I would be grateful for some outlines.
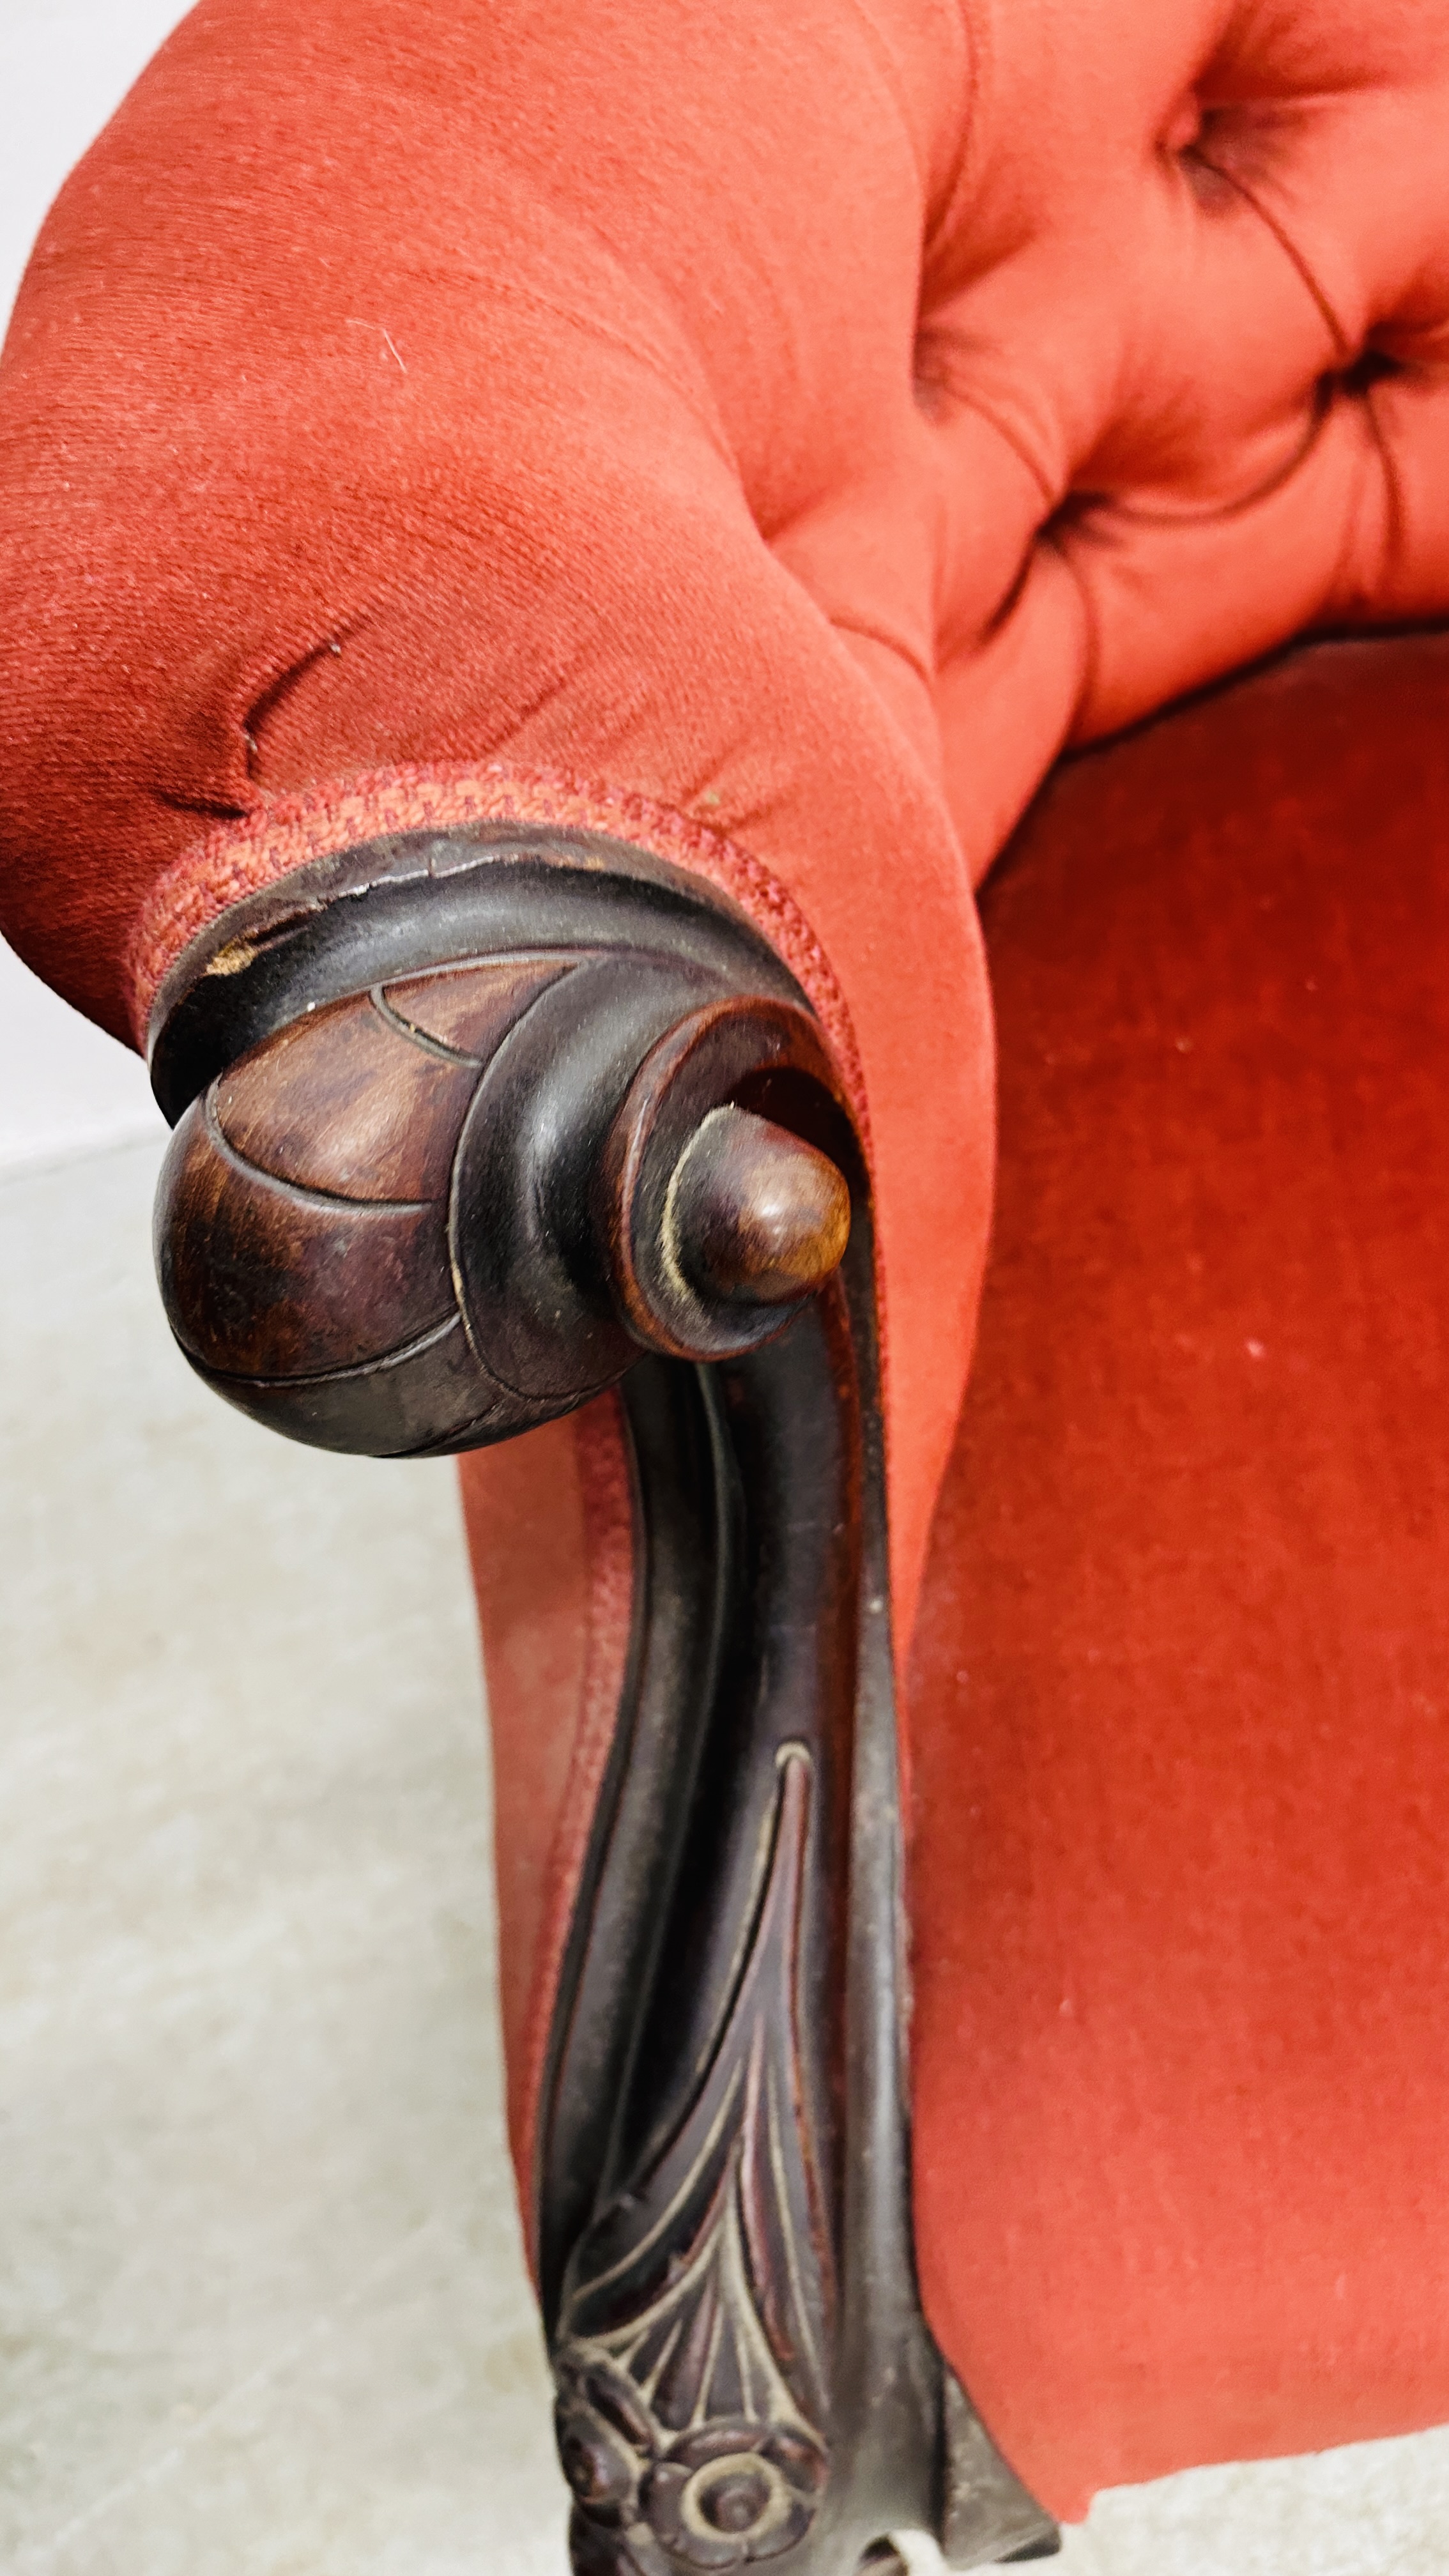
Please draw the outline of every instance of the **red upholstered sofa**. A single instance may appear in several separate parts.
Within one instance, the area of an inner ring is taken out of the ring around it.
[[[177,1131],[158,1212],[162,1285],[183,1347],[223,1394],[297,1438],[461,1453],[495,1732],[505,2024],[520,2197],[555,2364],[580,2576],[751,2566],[847,2576],[888,2530],[934,2528],[954,2565],[1044,2551],[1100,2484],[1422,2426],[1449,2416],[1449,1969],[1445,1909],[1449,892],[1449,19],[1435,0],[1011,0],[519,6],[463,0],[201,0],[66,188],[41,237],[0,367],[0,815],[6,932],[61,992],[141,1045]]]

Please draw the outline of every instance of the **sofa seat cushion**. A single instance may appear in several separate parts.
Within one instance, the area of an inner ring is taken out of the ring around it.
[[[984,898],[1002,1055],[999,1195],[978,1352],[935,1536],[913,1686],[915,2029],[919,2241],[927,2311],[1017,2470],[1063,2515],[1078,2515],[1095,2488],[1213,2459],[1300,2452],[1449,2419],[1449,872],[1449,636],[1316,646],[1061,769],[1026,822]]]

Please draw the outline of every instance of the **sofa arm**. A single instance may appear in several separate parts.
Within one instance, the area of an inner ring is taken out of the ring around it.
[[[555,2376],[578,2576],[670,2576],[763,2563],[797,2576],[842,2576],[892,2528],[935,2529],[962,2566],[1049,2544],[1053,2533],[944,2374],[917,2302],[909,2206],[897,1773],[868,1176],[830,1054],[795,982],[742,916],[657,859],[599,836],[483,827],[410,835],[314,865],[235,907],[178,961],[152,1015],[152,1078],[176,1129],[158,1193],[157,1254],[168,1316],[190,1362],[227,1399],[295,1439],[385,1455],[453,1452],[509,1437],[619,1383],[636,1495],[634,1639],[553,2006],[529,2224]]]

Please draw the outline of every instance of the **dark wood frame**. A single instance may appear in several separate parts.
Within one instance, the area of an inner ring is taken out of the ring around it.
[[[292,1437],[375,1454],[438,1454],[502,1438],[619,1386],[636,1493],[633,1643],[553,2017],[532,2216],[579,2576],[690,2576],[761,2563],[793,2576],[847,2576],[894,2529],[932,2531],[955,2567],[1051,2553],[1056,2530],[995,2451],[923,2324],[913,2264],[906,2101],[904,1915],[869,1183],[840,1084],[802,992],[742,914],[650,855],[597,835],[484,826],[409,835],[343,853],[235,906],[178,961],[152,1018],[152,1081],[176,1130],[158,1198],[158,1266],[180,1345],[219,1394]]]

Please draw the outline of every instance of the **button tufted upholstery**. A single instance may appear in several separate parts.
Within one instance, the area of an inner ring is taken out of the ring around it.
[[[891,1333],[897,1574],[908,1619],[970,1326],[987,1214],[987,1014],[960,860],[978,878],[1054,755],[1321,621],[1429,615],[1449,604],[1443,352],[1449,321],[1449,29],[1434,2],[1252,10],[1049,0],[961,11],[948,0],[804,0],[785,30],[764,0],[712,9],[496,10],[477,0],[202,0],[60,198],[19,302],[0,384],[0,823],[9,935],[77,1002],[123,1028],[149,985],[208,897],[147,919],[146,898],[214,818],[264,816],[274,797],[394,764],[505,759],[641,791],[756,854],[799,902],[849,997],[877,1140]],[[903,885],[915,917],[919,1016],[903,1030],[892,947]],[[942,1198],[960,1210],[961,1239],[942,1242]]]
[[[993,1145],[991,1008],[971,895],[1054,761],[1308,631],[1449,616],[1449,12],[1431,0],[729,0],[201,0],[65,189],[40,240],[0,367],[0,823],[4,928],[42,974],[109,1027],[137,1035],[165,964],[227,901],[315,853],[412,821],[511,811],[621,830],[731,888],[790,956],[845,1058],[872,1141],[882,1251],[895,1611],[905,1653],[966,1372],[988,1233]],[[1043,2375],[1056,2283],[1011,2236],[1022,2341],[982,2329],[983,2226],[1008,2223],[951,2161],[965,2004],[926,1975],[920,2084],[928,2304],[1050,2501],[1211,2448],[1349,2436],[1364,2418],[1304,2396],[1259,2410],[1084,2408],[1085,2342]],[[568,1760],[538,1739],[506,1642],[495,1654],[499,1763],[536,1787],[512,1809],[505,1950],[518,1994],[534,1973]],[[916,1733],[936,1785],[921,1836],[918,1903],[953,1977],[960,1776],[938,1760],[953,1641],[928,1664]],[[1400,2416],[1449,2411],[1445,2356],[1421,2349]],[[1110,863],[1110,803],[1074,842],[1070,883]],[[578,1697],[580,1658],[557,1630],[548,1690]],[[476,1529],[515,1469],[472,1470]],[[939,1532],[928,1638],[945,1636]],[[1203,2368],[1232,2376],[1231,2334]]]
[[[275,796],[394,765],[503,759],[637,790],[750,849],[799,902],[849,996],[877,1140],[893,1361],[895,1554],[908,1620],[973,1312],[988,1196],[985,988],[959,868],[979,878],[1052,757],[1318,622],[1431,615],[1449,603],[1443,353],[1449,318],[1449,31],[1434,1],[1258,10],[1045,0],[960,10],[949,0],[803,0],[787,30],[763,0],[710,8],[495,9],[475,0],[202,0],[60,198],[21,296],[0,381],[0,827],[8,933],[80,1005],[125,1028],[160,966],[208,902],[195,845],[207,821],[264,816]],[[903,1029],[892,950],[903,884],[914,912],[918,1015]],[[193,864],[193,902],[146,915],[158,878]]]
[[[926,270],[915,371],[936,439],[943,525],[937,641],[950,746],[962,761],[957,820],[970,831],[970,734],[958,729],[995,653],[1007,656],[1043,727],[1027,767],[1056,739],[1091,740],[1310,626],[1421,616],[1442,608],[1449,571],[1449,498],[1443,469],[1449,353],[1449,26],[1436,6],[1150,9],[1029,0],[974,21],[980,65],[959,177]]]

